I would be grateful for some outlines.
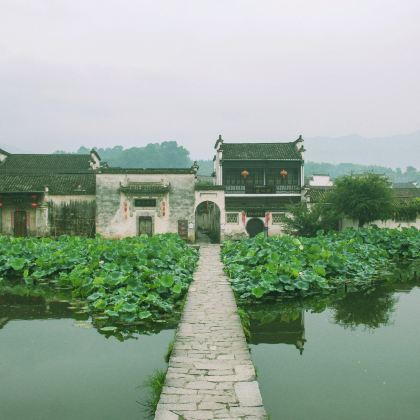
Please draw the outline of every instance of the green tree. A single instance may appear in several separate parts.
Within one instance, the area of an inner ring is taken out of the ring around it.
[[[189,151],[182,146],[178,145],[176,141],[167,141],[160,143],[150,143],[143,147],[134,147],[126,149],[119,145],[111,148],[95,148],[104,162],[107,162],[110,166],[128,168],[185,168],[190,167],[192,163],[189,157]],[[89,149],[83,146],[76,153],[89,153]]]
[[[414,198],[410,200],[396,200],[394,206],[394,220],[399,221],[406,222],[415,221],[420,213],[420,198]]]
[[[376,220],[385,220],[392,216],[394,205],[393,194],[391,189],[389,180],[383,176],[371,173],[361,175],[340,177],[336,180],[335,187],[329,195],[328,199],[337,215],[349,217],[359,221],[359,227]]]
[[[286,233],[294,235],[311,237],[316,235],[318,231],[323,231],[338,230],[338,218],[329,205],[322,203],[318,203],[310,207],[305,203],[299,203],[301,204],[291,206],[288,211],[288,214],[284,215],[282,219]]]

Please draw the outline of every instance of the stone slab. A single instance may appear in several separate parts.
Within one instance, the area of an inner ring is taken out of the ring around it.
[[[235,299],[229,282],[223,271],[223,266],[220,260],[220,247],[216,245],[202,245],[200,249],[200,258],[198,268],[194,276],[194,280],[189,289],[183,314],[178,328],[165,382],[155,419],[159,420],[194,419],[239,419],[267,419],[253,365],[238,314]]]

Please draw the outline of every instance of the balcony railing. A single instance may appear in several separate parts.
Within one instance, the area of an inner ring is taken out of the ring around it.
[[[298,194],[302,191],[300,185],[286,185],[266,186],[244,185],[225,185],[225,192],[228,194],[291,194],[293,193]]]

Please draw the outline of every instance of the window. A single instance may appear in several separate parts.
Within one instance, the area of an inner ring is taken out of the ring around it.
[[[230,224],[237,224],[239,221],[239,217],[238,213],[226,213],[226,222]]]
[[[272,213],[272,223],[275,224],[282,224],[282,218],[284,215],[284,213]]]
[[[245,180],[246,179],[241,176],[241,170],[239,169],[227,169],[224,173],[224,178],[223,182],[225,185],[234,186],[240,186],[245,184]]]
[[[156,207],[156,199],[135,199],[134,202],[134,206],[137,207]]]

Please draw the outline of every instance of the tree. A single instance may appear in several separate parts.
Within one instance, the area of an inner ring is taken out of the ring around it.
[[[282,218],[286,233],[291,234],[310,237],[316,235],[318,231],[323,231],[338,230],[338,218],[329,205],[322,203],[316,204],[310,207],[305,203],[299,203],[298,205],[294,205],[289,208],[289,214],[284,215]]]
[[[142,147],[134,147],[126,149],[119,145],[112,148],[95,148],[103,161],[108,163],[110,166],[128,168],[190,168],[192,163],[190,159],[188,150],[181,146],[175,141],[166,141],[161,143],[150,143]],[[89,153],[89,149],[83,146],[78,149],[77,153]]]
[[[329,195],[328,199],[337,215],[350,217],[354,220],[358,220],[360,227],[370,222],[377,220],[385,220],[392,216],[393,210],[393,194],[391,189],[389,180],[381,175],[370,173],[354,176],[345,176],[337,179],[335,183],[335,188]]]

